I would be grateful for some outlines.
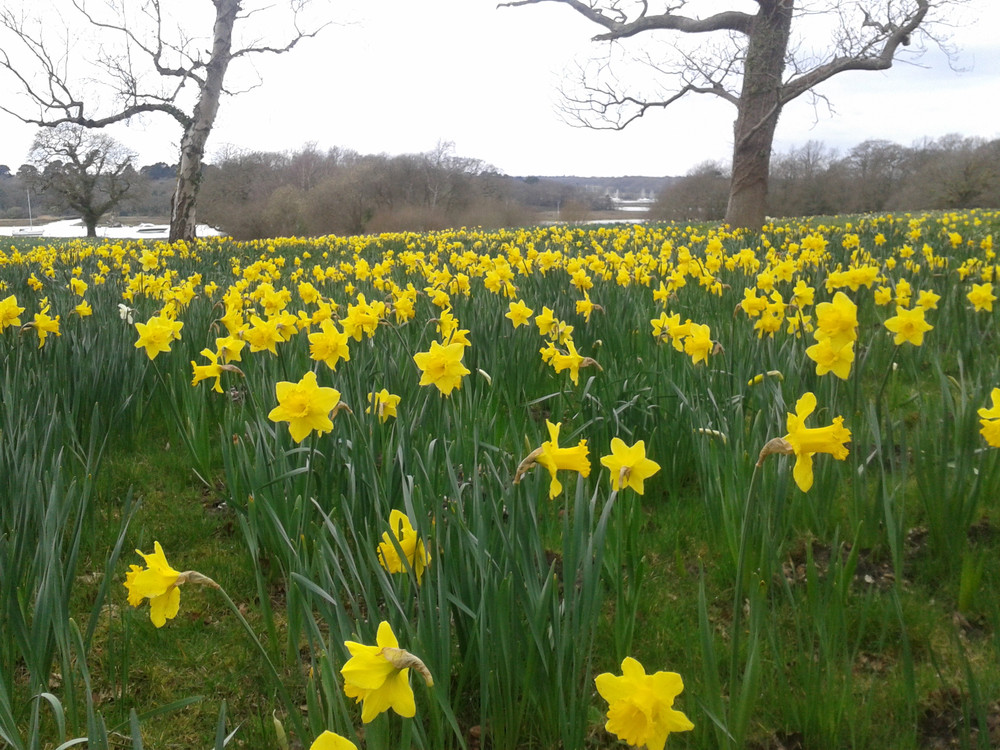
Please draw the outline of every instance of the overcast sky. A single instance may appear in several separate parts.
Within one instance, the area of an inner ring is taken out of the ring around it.
[[[574,62],[598,51],[589,38],[599,30],[568,9],[554,4],[502,9],[490,0],[337,0],[326,5],[338,22],[287,55],[259,60],[256,66],[263,84],[246,93],[225,99],[208,146],[209,158],[227,145],[249,150],[292,151],[314,141],[320,149],[343,147],[363,153],[411,153],[432,150],[439,141],[453,141],[457,155],[481,159],[512,175],[679,175],[704,160],[729,160],[734,108],[718,99],[703,96],[648,115],[622,131],[597,131],[568,126],[557,113],[559,80]],[[910,146],[916,139],[952,134],[1000,138],[997,108],[1000,97],[1000,1],[969,0],[966,9],[952,18],[959,24],[950,33],[958,52],[956,72],[938,50],[931,47],[916,65],[896,64],[890,71],[845,74],[820,87],[836,111],[815,108],[804,98],[787,106],[780,119],[775,146],[779,153],[814,139],[843,152],[863,140],[877,137]],[[140,163],[176,162],[180,130],[167,116],[151,115],[111,133],[140,153]],[[35,130],[0,112],[0,161],[14,169],[24,161]],[[0,78],[0,99],[12,102],[13,82]],[[752,10],[753,2],[738,0],[724,4]],[[713,0],[698,0],[691,8],[707,8]]]

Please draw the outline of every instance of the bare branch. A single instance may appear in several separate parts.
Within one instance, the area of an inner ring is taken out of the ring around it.
[[[86,19],[93,26],[122,36],[127,41],[126,49],[130,55],[133,49],[143,52],[152,62],[157,72],[162,76],[189,78],[200,84],[202,81],[194,72],[198,65],[190,65],[186,67],[171,67],[163,64],[164,38],[159,0],[155,0],[152,4],[157,30],[152,44],[145,43],[123,19],[116,23],[99,19],[88,10],[86,0],[72,0],[72,4]],[[186,57],[181,48],[172,49]]]
[[[593,41],[608,41],[626,38],[648,31],[665,30],[694,34],[728,30],[748,34],[753,15],[737,11],[725,11],[700,19],[675,14],[671,8],[660,14],[648,15],[648,3],[642,2],[642,10],[636,18],[629,20],[625,13],[613,4],[606,9],[578,0],[511,0],[500,4],[496,7],[514,7],[539,4],[543,2],[554,2],[568,6],[589,20],[607,29],[607,32],[594,36]]]
[[[234,59],[254,54],[270,53],[271,54],[282,54],[290,51],[303,40],[316,37],[319,33],[331,24],[328,22],[311,31],[301,31],[297,30],[297,35],[284,45],[279,47],[275,46],[260,45],[250,46],[237,50],[232,53],[232,58]]]
[[[842,72],[857,70],[876,71],[890,69],[900,46],[909,46],[913,34],[920,26],[930,9],[930,0],[918,0],[915,10],[900,21],[875,22],[866,10],[862,8],[863,18],[859,27],[876,29],[874,36],[848,54],[841,54],[826,62],[791,80],[783,86],[781,96],[782,104],[787,103],[821,83]]]
[[[675,90],[657,97],[639,96],[628,93],[612,71],[610,61],[604,60],[597,64],[597,71],[578,66],[576,78],[579,93],[572,93],[563,87],[560,111],[568,124],[602,130],[622,130],[631,123],[652,111],[665,109],[689,94],[710,94],[736,104],[736,97],[719,83],[706,78],[703,84],[683,77]]]

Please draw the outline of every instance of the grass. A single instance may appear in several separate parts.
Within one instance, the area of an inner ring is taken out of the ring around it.
[[[258,655],[248,646],[246,635],[212,590],[192,588],[183,592],[183,609],[168,631],[150,627],[147,613],[126,606],[123,589],[113,591],[112,602],[105,608],[89,660],[97,705],[123,721],[133,707],[138,713],[188,698],[199,698],[195,703],[142,722],[143,740],[149,748],[188,748],[201,745],[213,733],[221,701],[226,701],[229,713],[242,727],[235,746],[260,747],[273,741],[273,697],[260,689],[269,679]],[[114,577],[117,590],[129,565],[142,562],[130,549],[151,550],[155,539],[180,560],[197,560],[199,568],[214,578],[246,606],[246,615],[260,627],[253,569],[232,515],[216,490],[206,487],[191,470],[190,461],[165,423],[159,422],[141,431],[133,444],[118,446],[108,459],[99,491],[100,502],[87,568],[100,569],[114,540],[109,534],[124,498],[132,494],[138,506],[130,530],[130,545]],[[87,612],[96,581],[80,591],[80,611]]]
[[[897,746],[901,735],[918,744],[911,716],[897,716],[896,696],[906,690],[898,618],[904,620],[915,666],[915,691],[924,697],[915,706],[928,732],[939,725],[934,716],[957,716],[954,701],[969,714],[971,697],[961,693],[968,668],[989,676],[997,653],[993,636],[1000,614],[989,593],[1000,588],[996,567],[986,565],[969,614],[958,617],[959,578],[940,579],[923,527],[917,527],[907,548],[903,574],[892,572],[890,563],[871,550],[860,550],[856,573],[847,577],[852,593],[841,626],[855,638],[836,659],[852,663],[851,686],[841,686],[839,710],[849,714],[839,746],[854,746],[859,740]],[[196,695],[200,701],[142,723],[144,744],[159,748],[187,748],[202,744],[213,729],[221,701],[242,726],[233,746],[253,748],[274,744],[271,714],[278,707],[275,696],[259,689],[269,679],[239,626],[208,590],[185,591],[182,613],[168,631],[150,628],[145,613],[124,606],[120,596],[107,608],[89,659],[99,707],[121,716]],[[107,555],[118,505],[131,488],[139,502],[129,542],[147,551],[155,540],[218,579],[253,619],[257,606],[252,566],[230,510],[195,475],[167,425],[161,423],[111,454],[100,489],[101,511],[112,518],[95,520],[91,557],[82,567],[96,572]],[[701,498],[690,489],[651,497],[642,512],[641,544],[646,571],[636,621],[635,658],[648,665],[686,665],[686,711],[695,713],[700,700],[699,657],[689,646],[698,639],[698,591],[703,582],[709,592],[709,625],[723,643],[731,620],[730,581],[708,543]],[[835,594],[824,584],[837,574],[837,557],[814,538],[795,537],[779,579],[771,582],[772,642],[765,647],[767,661],[787,664],[775,673],[780,680],[759,699],[748,742],[755,747],[777,747],[784,727],[797,725],[794,706],[811,700],[808,684],[835,701],[838,693],[818,675],[815,635],[826,607],[808,611],[810,587],[816,596]],[[995,515],[984,517],[972,531],[977,558],[989,560],[1000,554],[1000,532]],[[598,633],[595,659],[598,671],[615,671],[613,611],[606,609]],[[594,714],[588,732],[591,746],[608,746],[601,716]],[[85,613],[96,580],[85,573],[78,608]],[[984,696],[1000,695],[1000,680],[986,676],[977,687]],[[282,582],[274,580],[270,593],[280,614]],[[969,726],[952,726],[951,739],[961,741]],[[809,732],[802,732],[803,747],[813,747]],[[853,695],[868,695],[860,707]],[[783,700],[770,690],[789,691]],[[681,734],[670,744],[686,745]],[[124,578],[124,562],[115,579]]]

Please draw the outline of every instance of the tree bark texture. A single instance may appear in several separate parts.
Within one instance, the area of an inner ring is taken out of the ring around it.
[[[216,10],[211,58],[207,66],[204,84],[201,88],[192,116],[183,133],[176,185],[172,201],[169,241],[194,239],[196,230],[196,201],[201,182],[201,173],[206,144],[218,113],[225,75],[232,58],[232,44],[233,30],[242,0],[213,0]]]
[[[759,0],[760,9],[753,19],[749,33],[743,81],[734,133],[731,187],[725,220],[731,226],[756,230],[764,225],[766,214],[768,182],[773,138],[782,106],[782,78],[792,22],[793,0]]]

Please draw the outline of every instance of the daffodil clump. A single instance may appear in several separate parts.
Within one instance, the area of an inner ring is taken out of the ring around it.
[[[560,689],[536,677],[567,668],[566,650],[534,671],[537,685],[493,684],[503,670],[459,677],[462,658],[544,659],[560,638],[580,649],[591,640],[561,627],[592,627],[595,613],[639,611],[598,600],[585,618],[575,595],[596,575],[601,596],[639,586],[639,574],[622,566],[643,556],[644,515],[620,516],[705,494],[706,526],[727,543],[720,557],[753,545],[734,544],[735,489],[751,487],[769,500],[785,488],[786,468],[804,498],[760,518],[783,555],[786,531],[819,535],[846,524],[879,545],[886,530],[849,504],[873,491],[933,494],[932,460],[942,467],[940,482],[956,481],[957,465],[989,489],[991,447],[1000,447],[1000,393],[995,346],[996,212],[971,212],[768,223],[759,233],[673,225],[405,232],[363,237],[281,238],[249,243],[72,243],[0,250],[0,359],[11,368],[25,361],[45,374],[61,362],[110,364],[91,379],[109,381],[133,364],[134,403],[173,420],[186,448],[211,468],[221,453],[226,497],[262,559],[316,597],[311,645],[332,671],[308,673],[324,711],[296,741],[319,750],[343,750],[355,744],[323,725],[328,717],[360,724],[418,718],[411,670],[433,688],[425,710],[438,712],[426,726],[450,727],[445,699],[499,711],[510,694],[538,715],[557,715],[543,692]],[[605,730],[631,746],[662,750],[670,735],[694,726],[673,704],[684,687],[679,673],[653,672],[627,657],[619,674],[599,674],[596,689],[608,704]],[[198,573],[174,570],[158,542],[124,574],[127,600],[160,628],[181,612],[181,585],[215,583]],[[491,654],[492,639],[522,620],[534,628],[523,653]],[[401,648],[388,620],[414,651],[451,672],[436,687],[423,660]],[[87,380],[75,374],[51,411],[86,400],[73,390]],[[561,684],[577,691],[563,701],[590,701],[579,675],[564,674]],[[571,571],[566,533],[588,533]],[[349,703],[338,708],[330,693],[338,669]],[[930,441],[926,414],[934,409],[944,437]],[[815,474],[839,465],[837,493]],[[351,633],[368,633],[379,622],[374,646],[345,638]],[[932,401],[939,381],[950,385],[945,408]],[[527,597],[549,598],[529,617]],[[0,423],[0,444],[18,432]],[[968,451],[950,465],[943,451]],[[529,549],[516,565],[503,558]],[[508,588],[488,589],[492,574]],[[761,565],[762,591],[772,579]]]
[[[816,306],[816,327],[814,334],[817,342],[806,350],[806,355],[816,363],[816,374],[821,376],[831,372],[843,381],[849,377],[854,360],[858,326],[857,315],[857,306],[843,291],[837,291],[831,301],[821,303]]]

